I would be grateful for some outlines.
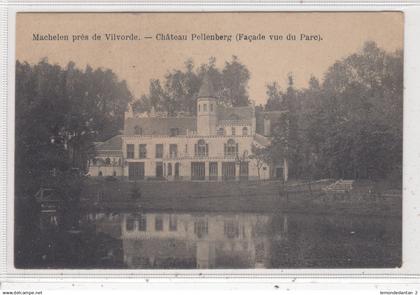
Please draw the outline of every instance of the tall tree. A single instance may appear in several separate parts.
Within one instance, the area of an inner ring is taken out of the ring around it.
[[[74,63],[69,63],[64,69],[57,65],[52,65],[45,59],[32,66],[25,62],[16,61],[16,167],[17,179],[33,181],[37,187],[53,168],[64,171],[72,167],[84,169],[86,162],[86,155],[93,142],[102,140],[117,134],[122,127],[125,108],[131,99],[131,95],[124,81],[119,81],[112,71],[99,69],[95,70],[88,67],[83,71],[76,68]]]
[[[337,61],[326,71],[322,85],[314,76],[310,78],[308,89],[295,90],[290,76],[287,92],[282,95],[283,105],[287,111],[274,128],[271,151],[276,155],[286,156],[290,165],[291,174],[297,177],[323,177],[372,179],[390,177],[401,183],[402,149],[403,58],[402,51],[388,53],[381,49],[373,42],[367,42],[361,51]],[[272,87],[267,90],[269,94],[266,109],[275,108],[282,109],[282,107],[273,107],[273,98],[277,95],[276,88]],[[286,153],[282,145],[288,148]]]
[[[196,114],[196,100],[202,81],[205,76],[209,76],[213,84],[219,103],[232,106],[241,106],[248,105],[249,101],[247,90],[247,85],[250,76],[247,67],[241,63],[237,57],[233,56],[231,61],[226,62],[223,69],[217,68],[215,57],[210,57],[207,63],[203,63],[196,68],[192,59],[186,60],[184,69],[174,69],[168,72],[162,81],[158,79],[150,80],[149,93],[141,98],[140,102],[135,102],[135,110],[142,112],[149,111],[148,106],[153,107],[157,110],[167,112],[170,116],[174,116],[179,112],[187,112],[191,114]],[[150,102],[148,105],[143,102]]]
[[[232,56],[232,60],[226,62],[223,70],[222,71],[225,96],[230,102],[234,106],[247,106],[249,103],[249,98],[247,89],[247,85],[250,78],[250,73],[246,66],[242,64],[239,60],[237,56]]]
[[[276,81],[271,83],[266,85],[267,90],[266,88],[267,101],[265,106],[265,110],[268,111],[277,111],[284,110],[284,105],[283,103],[284,95],[281,90],[279,85]]]

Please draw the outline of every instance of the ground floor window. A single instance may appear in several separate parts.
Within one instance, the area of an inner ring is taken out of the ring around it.
[[[230,180],[235,180],[236,176],[236,166],[235,162],[223,162],[222,165],[222,174],[223,180],[227,181]]]
[[[172,231],[176,231],[177,229],[177,216],[173,215],[171,215],[169,219],[169,230]]]
[[[126,218],[126,230],[128,231],[132,231],[134,230],[135,222],[134,218],[130,216]]]
[[[145,215],[140,215],[137,217],[138,225],[138,230],[141,231],[146,231],[147,225],[147,220]]]
[[[163,220],[162,216],[156,216],[155,219],[155,230],[158,231],[162,231],[163,229]]]
[[[156,177],[163,177],[163,163],[161,162],[156,162]]]
[[[191,179],[194,180],[205,180],[205,162],[191,162]]]
[[[145,174],[144,163],[145,162],[132,162],[134,163],[129,163],[129,180],[140,180],[144,179]]]
[[[218,163],[216,162],[210,162],[209,165],[209,180],[217,180],[218,176]]]
[[[167,165],[167,174],[168,176],[172,176],[172,165],[173,164],[169,163]]]

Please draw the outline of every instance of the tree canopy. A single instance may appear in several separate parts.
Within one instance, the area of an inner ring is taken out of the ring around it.
[[[231,61],[226,61],[222,69],[216,68],[216,59],[212,56],[207,63],[195,67],[193,59],[186,60],[184,69],[173,69],[166,74],[163,81],[159,79],[151,79],[149,87],[149,93],[143,96],[138,100],[134,102],[134,110],[141,112],[148,111],[153,107],[158,111],[164,111],[173,117],[178,112],[187,112],[191,114],[196,114],[196,101],[202,80],[208,74],[214,86],[219,103],[221,103],[232,106],[245,106],[249,104],[248,87],[248,82],[250,78],[250,72],[240,61],[237,56],[232,56]]]
[[[117,77],[110,69],[93,69],[88,66],[83,71],[78,69],[72,61],[65,68],[51,64],[45,59],[32,66],[25,62],[16,61],[16,106],[15,110],[16,140],[16,180],[42,178],[53,169],[65,171],[71,168],[85,169],[87,152],[94,141],[100,141],[115,135],[123,126],[124,111],[132,98],[125,81],[119,81]]]
[[[381,49],[373,42],[367,42],[361,51],[335,62],[326,72],[322,84],[314,76],[310,79],[308,88],[296,90],[291,82],[284,94],[275,82],[267,86],[268,99],[265,110],[284,110],[286,114],[275,124],[273,142],[271,147],[273,158],[286,157],[289,161],[291,174],[297,176],[308,174],[312,177],[365,178],[382,178],[394,175],[401,180],[402,170],[403,63],[402,51],[388,53]]]

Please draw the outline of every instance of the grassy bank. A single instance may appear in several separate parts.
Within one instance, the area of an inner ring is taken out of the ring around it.
[[[114,212],[136,210],[163,210],[190,211],[271,212],[282,211],[317,214],[346,214],[388,216],[401,216],[401,194],[394,192],[384,191],[380,193],[374,193],[362,187],[357,187],[349,193],[340,194],[326,193],[321,188],[331,182],[325,181],[309,183],[292,182],[285,187],[282,182],[277,181],[251,182],[172,182],[158,181],[133,183],[135,182],[102,181],[88,180],[84,185],[82,191],[82,209],[92,211],[110,211]]]

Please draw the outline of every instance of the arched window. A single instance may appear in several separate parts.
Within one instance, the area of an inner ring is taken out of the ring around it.
[[[232,132],[232,136],[235,136],[236,134],[236,128],[234,127],[232,127],[231,132]]]
[[[103,175],[102,171],[99,171],[98,176],[102,177]]]
[[[217,131],[217,135],[223,136],[224,134],[225,136],[225,132],[223,127],[220,127]]]
[[[108,165],[112,164],[111,163],[111,159],[110,158],[106,158],[105,160],[105,164]]]
[[[200,139],[195,146],[195,155],[198,156],[207,156],[208,154],[208,144],[202,139]]]
[[[206,112],[207,112],[207,104],[204,104],[203,107],[203,111]]]
[[[248,136],[248,128],[247,127],[243,127],[242,131],[242,135],[244,136]]]
[[[201,106],[202,105],[198,104],[198,112],[201,112]]]
[[[134,128],[134,131],[135,135],[142,135],[142,128],[140,128],[137,124]]]
[[[224,148],[225,155],[230,156],[235,156],[238,152],[238,145],[233,139],[229,139],[225,145]]]

